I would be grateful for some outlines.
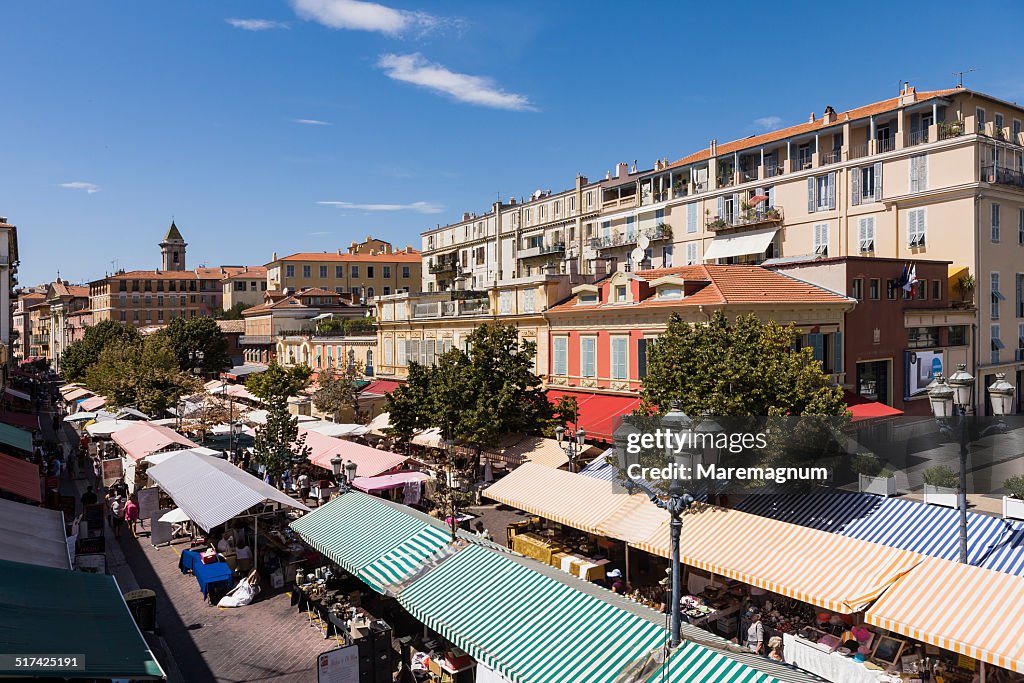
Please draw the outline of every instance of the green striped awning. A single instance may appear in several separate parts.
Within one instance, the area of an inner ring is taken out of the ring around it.
[[[707,681],[718,683],[773,683],[778,679],[693,642],[683,642],[673,652],[669,660],[667,675],[662,666],[654,674],[647,679],[647,683],[699,683]]]
[[[399,602],[419,620],[477,659],[516,683],[612,683],[627,664],[664,642],[664,629],[640,617],[540,573],[501,554],[479,546],[468,545],[417,580],[398,595]]]
[[[383,584],[396,582],[411,573],[422,559],[447,544],[449,536],[442,528],[399,509],[380,498],[353,491],[339,496],[327,504],[310,512],[291,524],[292,529],[309,545],[351,573],[363,579],[379,591]]]
[[[26,452],[31,453],[33,449],[33,437],[31,432],[6,424],[0,422],[0,443],[13,447]]]

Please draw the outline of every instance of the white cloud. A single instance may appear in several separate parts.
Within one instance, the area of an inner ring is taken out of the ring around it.
[[[100,188],[96,185],[92,183],[79,181],[73,181],[60,184],[61,187],[76,190],[85,190],[89,195],[100,191]]]
[[[439,17],[420,11],[401,10],[376,3],[357,0],[292,0],[293,9],[303,19],[315,21],[329,28],[378,32],[390,35],[399,35],[412,31],[425,33],[447,25],[462,25],[461,21]]]
[[[756,129],[763,131],[767,131],[777,129],[783,122],[782,118],[777,116],[767,116],[765,117],[757,118],[752,122],[752,126]]]
[[[440,93],[447,94],[462,102],[499,109],[518,111],[537,111],[526,96],[504,91],[489,78],[458,73],[454,72],[439,64],[430,62],[418,53],[405,55],[385,54],[379,58],[377,65],[391,79],[413,84]]]
[[[315,119],[293,119],[294,123],[305,125],[324,126],[332,125],[331,122],[324,121]]]
[[[330,234],[330,232],[326,231],[316,231],[318,232],[313,232],[307,233],[307,236],[324,236]]]
[[[285,22],[262,19],[252,19],[230,18],[225,21],[234,27],[249,31],[261,31],[274,29],[289,28]]]
[[[415,202],[408,204],[386,204],[356,203],[341,201],[318,201],[317,204],[335,206],[344,209],[350,209],[375,212],[412,211],[419,213],[432,214],[440,213],[444,210],[443,206],[435,203],[423,201]]]

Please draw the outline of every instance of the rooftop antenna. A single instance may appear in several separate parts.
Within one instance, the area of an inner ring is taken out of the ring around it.
[[[119,259],[114,258],[116,259],[114,259],[110,261],[112,268],[112,273],[116,273],[118,268],[119,260]]]
[[[973,68],[971,68],[964,71],[956,71],[951,73],[956,79],[956,86],[962,89],[963,85],[963,80],[964,74],[968,74],[977,70]]]

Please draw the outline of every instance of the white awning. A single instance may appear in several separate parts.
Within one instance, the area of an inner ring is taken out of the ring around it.
[[[755,254],[763,254],[769,246],[777,232],[777,227],[752,231],[734,235],[715,237],[706,251],[704,257],[704,262],[710,262],[717,259]]]
[[[324,313],[313,317],[311,320],[316,321],[334,317],[332,313]]]
[[[0,557],[23,563],[61,569],[71,569],[71,560],[68,547],[73,547],[74,537],[67,539],[65,532],[65,519],[61,512],[7,500],[0,499]]]

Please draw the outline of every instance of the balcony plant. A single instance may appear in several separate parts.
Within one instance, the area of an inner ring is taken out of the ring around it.
[[[940,465],[929,468],[924,471],[924,497],[925,503],[954,508],[957,507],[957,499],[958,475],[948,467]]]
[[[969,273],[960,277],[956,282],[955,287],[960,294],[961,299],[961,303],[968,304],[973,303],[973,296],[976,286],[976,281],[973,275]]]
[[[1017,475],[1008,478],[1003,483],[1004,487],[1008,489],[1009,495],[1003,497],[1003,518],[1012,519],[1024,520],[1024,475]]]
[[[884,496],[895,496],[897,492],[896,482],[893,471],[884,467],[876,455],[869,453],[863,453],[855,456],[850,466],[859,476],[859,490],[863,493],[869,493]]]
[[[708,228],[714,230],[725,228],[727,224],[724,218],[717,217],[708,224]]]
[[[781,220],[781,211],[776,207],[771,207],[767,209],[765,214],[768,219],[773,220]]]

